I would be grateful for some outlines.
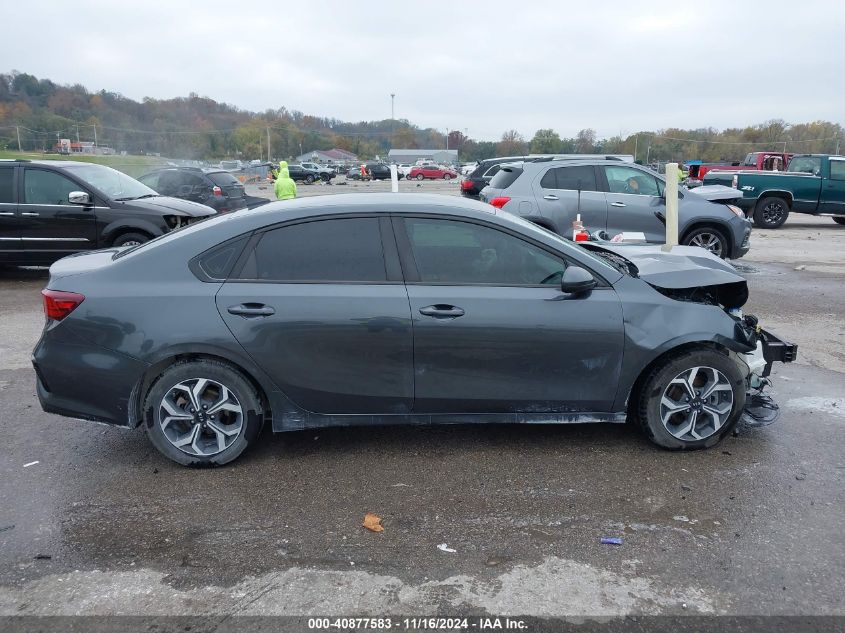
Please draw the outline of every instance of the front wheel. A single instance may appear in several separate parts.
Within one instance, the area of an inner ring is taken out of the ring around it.
[[[845,225],[845,217],[832,217],[833,221],[840,225]]]
[[[308,184],[312,184],[315,180],[314,176],[310,174],[309,173],[306,177],[305,175],[304,181]]]
[[[419,174],[416,176],[416,180],[421,181],[425,178],[423,174]]]
[[[755,226],[759,228],[775,229],[780,227],[787,219],[790,211],[789,204],[785,199],[773,196],[764,198],[758,201],[755,207],[753,217]]]
[[[727,356],[716,351],[703,349],[682,353],[663,362],[647,376],[637,397],[637,415],[639,424],[648,438],[657,445],[672,450],[692,450],[712,447],[721,441],[734,428],[745,406],[745,380],[735,363]]]
[[[115,238],[111,245],[115,247],[126,246],[135,246],[149,241],[150,237],[141,233],[124,233]]]
[[[232,461],[257,439],[263,422],[263,413],[259,396],[253,386],[238,372],[226,364],[216,361],[203,359],[178,363],[166,369],[154,382],[147,395],[144,405],[144,427],[148,437],[157,450],[170,459],[182,465],[193,466],[219,466]]]
[[[447,181],[451,179],[451,175],[447,173],[448,174],[444,174],[442,178]]]
[[[727,256],[728,249],[727,245],[727,241],[723,234],[719,230],[708,227],[702,227],[690,231],[685,237],[683,241],[684,245],[696,246],[704,248],[713,254],[723,259]]]

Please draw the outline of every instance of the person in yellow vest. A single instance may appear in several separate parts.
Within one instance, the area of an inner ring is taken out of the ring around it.
[[[277,200],[283,200],[294,199],[297,194],[297,188],[295,182],[290,178],[287,161],[280,161],[278,173],[277,173],[274,187]]]

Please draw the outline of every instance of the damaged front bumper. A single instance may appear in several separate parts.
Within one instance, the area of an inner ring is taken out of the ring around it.
[[[749,367],[749,376],[758,375],[761,379],[769,376],[774,362],[790,363],[797,359],[797,345],[782,340],[772,333],[760,327],[755,317],[750,314],[737,321],[736,328],[736,339],[754,349],[746,354],[746,363]]]

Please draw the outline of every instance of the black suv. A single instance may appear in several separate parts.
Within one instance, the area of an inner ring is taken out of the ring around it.
[[[210,207],[181,199],[161,196],[145,185],[123,173],[103,165],[70,161],[46,161],[0,160],[0,264],[29,265],[47,265],[64,256],[82,251],[106,247],[138,244],[189,223],[216,214]]]
[[[311,185],[313,183],[321,178],[320,173],[315,170],[304,167],[302,165],[290,164],[288,168],[289,175],[291,179],[297,182],[304,182]]]
[[[244,187],[233,174],[225,170],[217,168],[204,169],[195,167],[170,167],[151,172],[137,179],[163,196],[171,196],[204,204],[213,208],[219,213],[223,213],[248,208]]]

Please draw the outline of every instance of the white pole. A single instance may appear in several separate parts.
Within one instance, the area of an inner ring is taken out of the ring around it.
[[[397,165],[391,163],[390,167],[391,181],[391,191],[394,193],[398,193],[399,189],[398,188],[398,174]]]
[[[666,185],[665,189],[666,225],[666,240],[663,251],[671,251],[672,247],[678,245],[678,163],[667,163],[665,171]]]

